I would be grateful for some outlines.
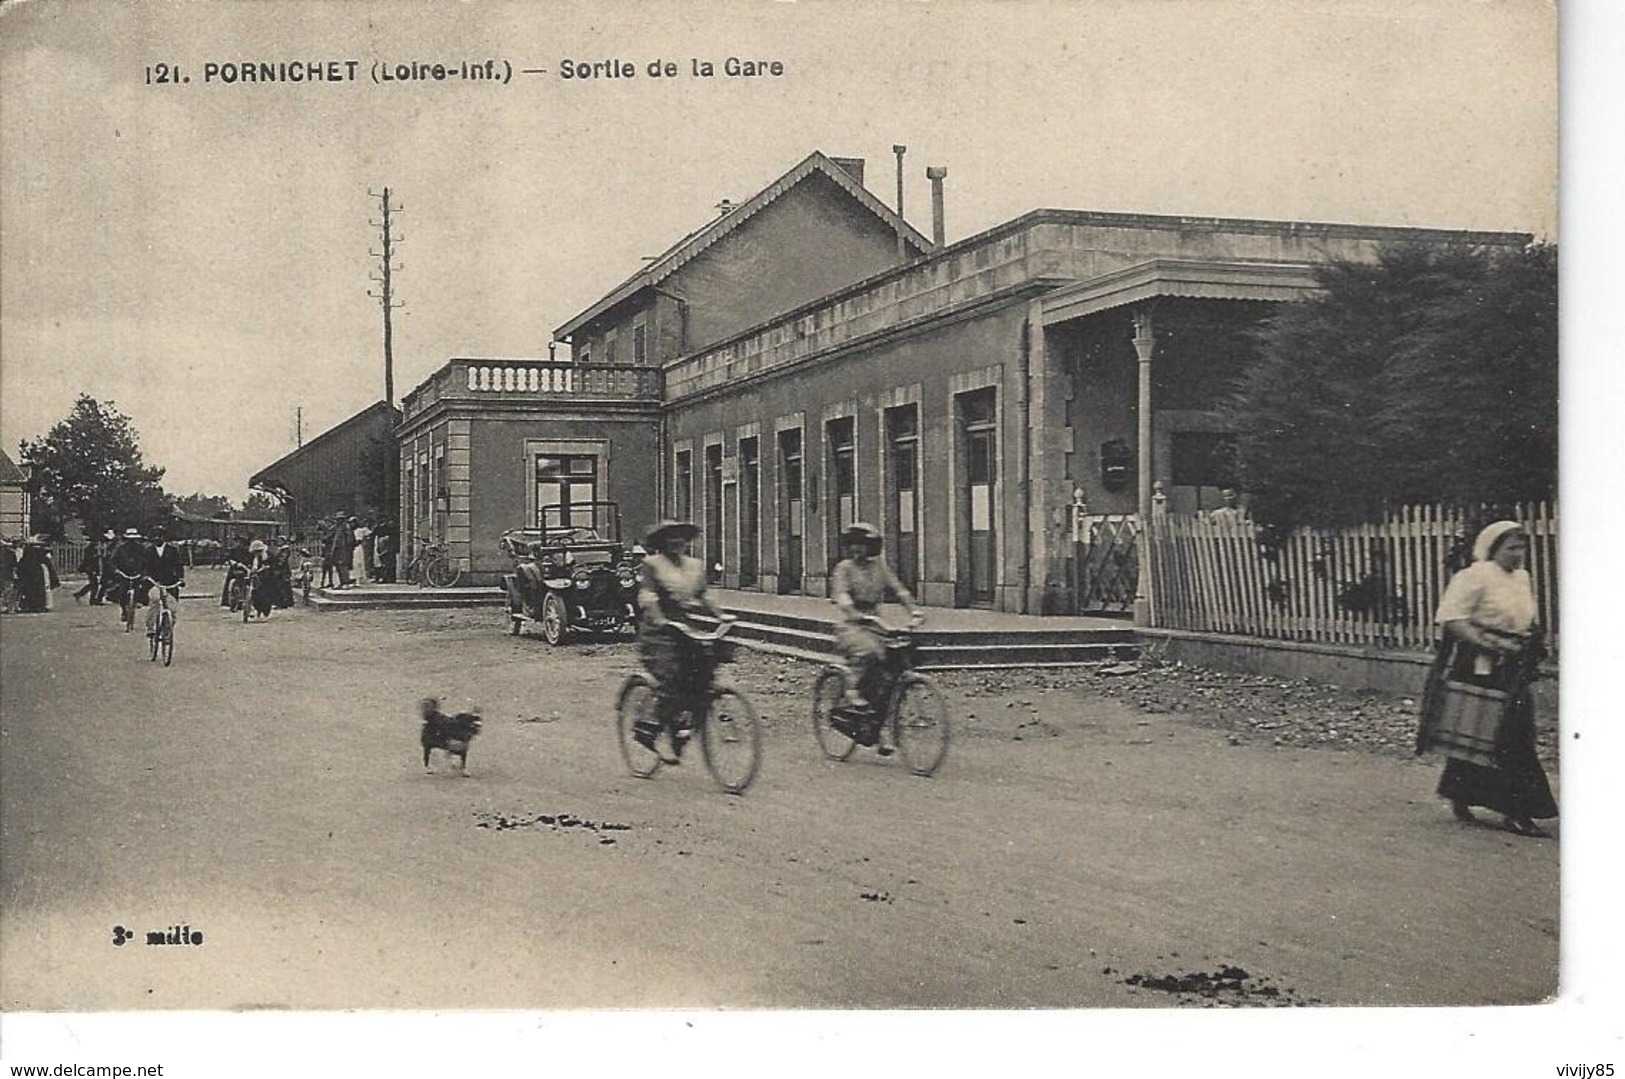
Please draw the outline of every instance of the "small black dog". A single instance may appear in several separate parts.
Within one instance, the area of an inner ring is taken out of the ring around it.
[[[439,710],[440,700],[426,697],[420,705],[423,722],[420,739],[423,751],[423,761],[426,772],[432,772],[430,765],[430,751],[437,748],[457,759],[460,774],[466,775],[466,758],[470,743],[479,732],[482,725],[479,715],[474,713],[460,713],[448,716]]]

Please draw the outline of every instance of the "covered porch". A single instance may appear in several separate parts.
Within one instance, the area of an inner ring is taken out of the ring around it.
[[[1218,409],[1258,346],[1251,335],[1281,303],[1306,298],[1318,292],[1312,263],[1235,259],[1211,260],[1157,258],[1050,291],[1031,304],[1026,473],[1029,521],[1033,578],[1043,586],[1029,597],[1029,610],[1053,614],[1132,614],[1137,625],[1148,625],[1152,599],[1141,525],[1156,512],[1193,514],[1216,508],[1221,488],[1235,484],[1229,456],[1233,435]]]

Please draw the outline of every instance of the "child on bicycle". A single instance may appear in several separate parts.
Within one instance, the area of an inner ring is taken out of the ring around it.
[[[635,741],[654,752],[654,741],[662,729],[669,729],[671,719],[684,701],[703,688],[690,685],[696,649],[680,627],[689,624],[692,614],[703,613],[722,621],[729,619],[707,596],[705,564],[685,553],[689,543],[699,532],[697,525],[668,519],[656,525],[648,534],[644,545],[653,552],[646,556],[640,568],[638,643],[641,660],[657,682],[655,717],[641,717],[633,732]],[[674,750],[680,755],[687,738],[674,731]]]
[[[869,703],[864,694],[874,670],[885,657],[885,634],[877,622],[879,607],[889,592],[907,609],[911,626],[920,624],[922,617],[910,592],[895,575],[882,555],[883,540],[878,528],[866,522],[854,522],[842,531],[841,537],[846,556],[832,571],[831,596],[842,617],[834,632],[835,643],[845,662],[847,677],[846,703],[853,708],[867,708]]]

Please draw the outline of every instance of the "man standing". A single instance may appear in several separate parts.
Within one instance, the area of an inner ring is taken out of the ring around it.
[[[375,557],[379,581],[383,583],[394,583],[396,574],[395,570],[396,556],[394,527],[392,523],[386,521],[380,523],[375,538]]]
[[[1208,514],[1209,519],[1216,522],[1228,524],[1237,524],[1246,519],[1246,510],[1241,506],[1238,492],[1232,488],[1225,488],[1220,491],[1221,505]]]
[[[355,543],[355,519],[341,515],[337,518],[331,537],[328,553],[337,576],[337,588],[352,587],[351,568]]]
[[[86,575],[86,584],[72,595],[76,602],[82,602],[84,596],[89,595],[91,605],[103,605],[103,594],[105,590],[105,564],[109,555],[108,546],[114,537],[112,530],[107,530],[100,542],[93,537],[88,543],[78,569]]]

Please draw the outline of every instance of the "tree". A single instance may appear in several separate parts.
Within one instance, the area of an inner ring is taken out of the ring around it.
[[[241,517],[252,520],[266,520],[275,519],[280,516],[277,504],[271,497],[263,492],[256,491],[250,493],[242,506]]]
[[[20,443],[21,458],[31,467],[34,486],[34,527],[50,535],[62,535],[68,520],[76,518],[89,528],[132,526],[146,528],[167,518],[171,502],[160,486],[164,469],[145,464],[133,424],[109,402],[104,405],[88,395],[80,395],[66,419],[56,424],[42,439]]]
[[[1317,299],[1286,306],[1260,330],[1261,353],[1245,372],[1224,411],[1237,438],[1237,466],[1257,520],[1273,528],[1354,523],[1403,503],[1509,503],[1554,497],[1557,483],[1557,260],[1555,247],[1540,244],[1516,251],[1411,245],[1384,250],[1374,263],[1333,262],[1317,271],[1323,292]]]
[[[209,518],[231,516],[234,507],[229,498],[221,495],[205,495],[198,492],[175,499],[175,507],[178,511],[195,516]]]

